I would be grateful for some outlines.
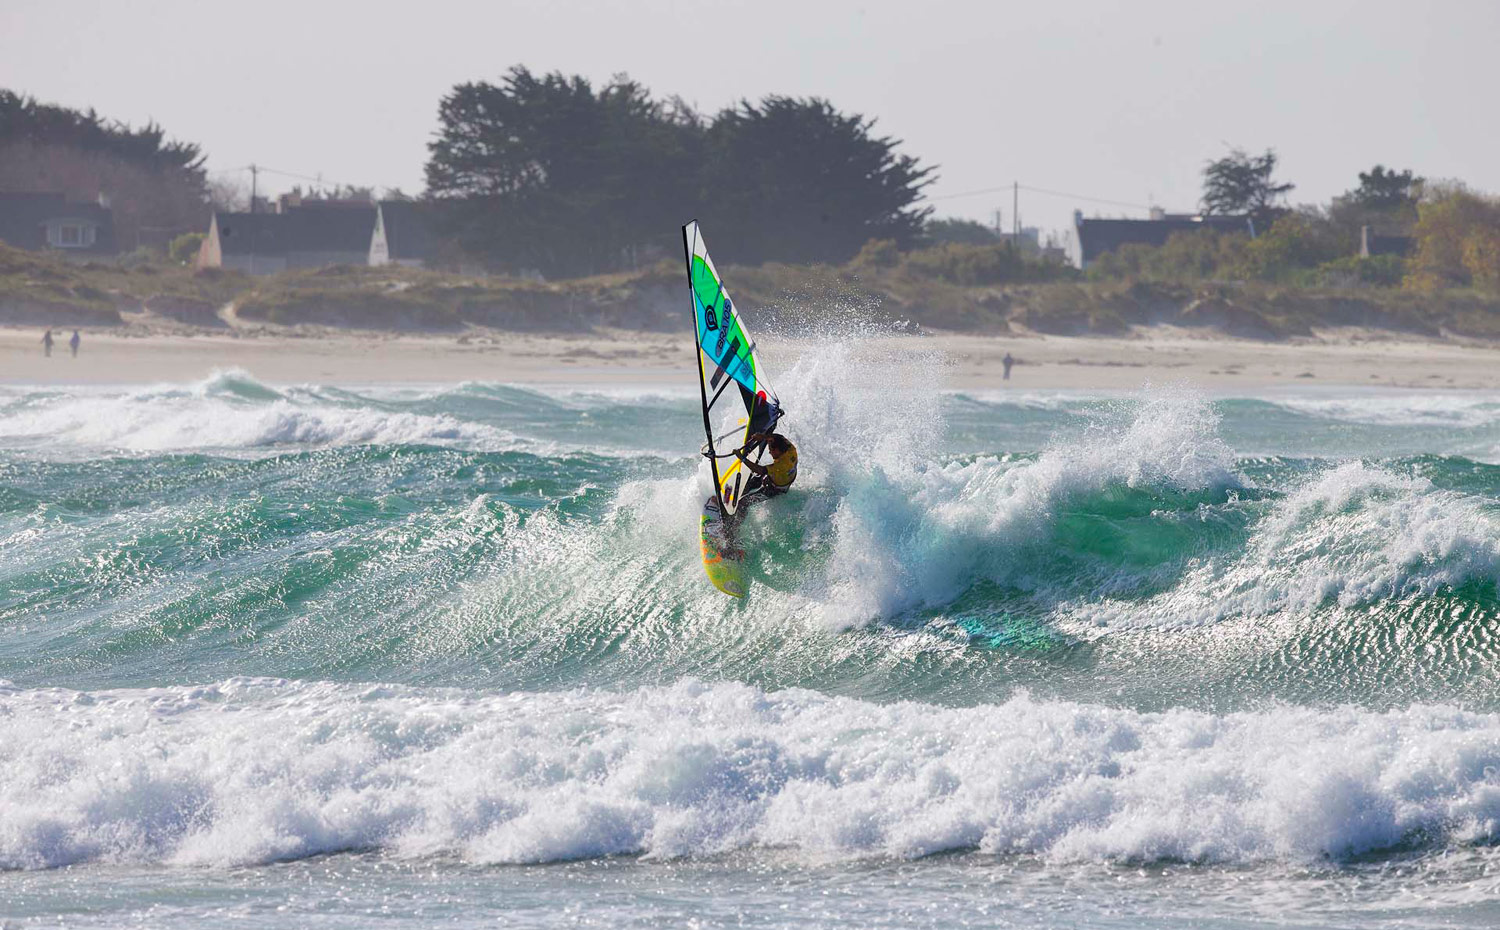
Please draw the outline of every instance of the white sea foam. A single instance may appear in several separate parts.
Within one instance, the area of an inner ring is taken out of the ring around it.
[[[371,847],[411,856],[455,854],[477,862],[541,862],[617,854],[693,856],[754,847],[788,848],[821,857],[917,856],[962,849],[1041,855],[1053,860],[1316,861],[1405,846],[1440,848],[1500,840],[1500,716],[1426,705],[1393,712],[1281,708],[1223,715],[1182,710],[1152,713],[1019,697],[999,705],[955,709],[912,703],[880,705],[804,691],[767,693],[746,685],[685,683],[624,693],[501,694],[238,679],[211,686],[106,692],[0,690],[0,868],[42,868],[95,861],[227,866]]]
[[[1266,401],[1296,412],[1339,421],[1374,425],[1476,427],[1500,423],[1500,395],[1490,392],[1411,392],[1365,391],[1348,393],[1332,392],[1314,392],[1302,394],[1281,393],[1267,394]]]
[[[1014,579],[1017,566],[1011,554],[1047,530],[1062,505],[1076,495],[1096,493],[1113,486],[1194,491],[1242,486],[1230,448],[1216,435],[1217,417],[1203,396],[1181,389],[1156,391],[1072,441],[1063,442],[1034,459],[987,458],[941,465],[932,450],[943,425],[934,392],[916,389],[903,396],[886,388],[870,400],[822,385],[825,366],[837,374],[848,370],[847,360],[830,351],[800,375],[811,396],[799,398],[815,415],[798,417],[798,440],[811,482],[832,486],[838,500],[830,514],[825,499],[811,499],[802,521],[811,527],[827,526],[832,550],[826,573],[812,585],[825,623],[838,628],[950,600],[979,577]],[[897,405],[897,416],[873,415],[867,404]],[[930,372],[916,371],[914,381],[931,384]]]
[[[321,446],[360,444],[450,444],[492,452],[531,446],[511,432],[480,423],[465,422],[445,414],[432,415],[380,409],[373,406],[338,406],[308,389],[274,389],[241,372],[219,372],[202,382],[127,390],[73,389],[34,397],[10,405],[0,416],[0,439],[22,445],[77,446],[143,453],[200,449],[251,449],[292,445]]]
[[[1500,395],[1495,392],[1325,388],[1302,387],[1295,390],[1275,389],[1249,393],[1206,392],[1204,396],[1214,401],[1256,400],[1299,414],[1329,420],[1378,426],[1440,426],[1471,428],[1500,423]],[[950,393],[986,405],[1075,412],[1086,406],[1141,397],[1140,391],[1112,389],[969,389]]]
[[[15,440],[41,440],[139,452],[151,452],[196,449],[236,449],[288,445],[320,446],[353,444],[450,443],[491,448],[517,447],[513,436],[482,426],[462,423],[451,417],[293,406],[285,400],[247,409],[213,402],[182,404],[154,401],[147,407],[131,397],[69,401],[0,422],[0,438]]]
[[[1346,606],[1383,598],[1429,595],[1439,588],[1476,580],[1500,580],[1500,516],[1490,504],[1465,494],[1433,488],[1427,479],[1395,475],[1384,469],[1356,462],[1331,468],[1285,498],[1257,528],[1245,560],[1262,576],[1257,582],[1262,597],[1280,598],[1296,608],[1307,608],[1331,597]]]
[[[1052,584],[1022,557],[1027,547],[1047,537],[1069,502],[1117,487],[1182,492],[1241,489],[1233,452],[1219,436],[1219,415],[1204,394],[1179,388],[1150,390],[1109,408],[1083,435],[1056,442],[1037,458],[992,457],[942,465],[931,450],[942,419],[929,391],[883,388],[874,398],[839,388],[853,366],[837,345],[798,370],[800,408],[816,415],[798,419],[806,472],[834,493],[809,500],[801,521],[827,537],[831,553],[823,572],[804,586],[824,623],[838,628],[950,601],[982,577],[1022,588]],[[1056,618],[1078,635],[1095,635],[1099,629],[1193,625],[1239,616],[1311,610],[1328,601],[1350,607],[1383,598],[1428,595],[1445,586],[1500,578],[1500,514],[1481,500],[1355,462],[1332,468],[1280,501],[1253,527],[1249,544],[1228,563],[1212,558],[1197,561],[1170,590],[1144,603],[1087,602],[1061,606]],[[1353,395],[1314,400],[1347,417],[1343,404],[1395,416],[1390,397]],[[1418,416],[1441,417],[1453,398],[1418,405]],[[933,373],[909,362],[904,367],[909,382],[931,384]],[[870,403],[894,405],[896,416],[871,414]],[[1477,397],[1464,417],[1489,409],[1489,398]]]
[[[1458,492],[1435,488],[1424,478],[1398,475],[1376,466],[1353,461],[1328,468],[1273,504],[1268,514],[1253,526],[1248,545],[1225,561],[1204,559],[1167,592],[1144,603],[1116,606],[1089,604],[1067,608],[1059,619],[1076,634],[1096,625],[1111,629],[1200,625],[1234,617],[1259,617],[1281,612],[1303,614],[1325,605],[1352,608],[1387,600],[1429,596],[1443,588],[1472,583],[1494,586],[1500,579],[1500,515],[1490,502]]]

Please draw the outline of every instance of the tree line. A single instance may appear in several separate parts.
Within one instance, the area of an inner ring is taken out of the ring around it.
[[[1090,266],[1089,276],[1098,279],[1257,281],[1308,287],[1399,287],[1418,292],[1465,288],[1500,296],[1500,200],[1471,190],[1459,182],[1431,182],[1409,170],[1393,170],[1379,164],[1357,175],[1358,183],[1326,204],[1286,205],[1286,196],[1295,186],[1274,177],[1278,162],[1273,149],[1256,156],[1238,149],[1204,166],[1203,212],[1246,216],[1252,223],[1245,233],[1206,229],[1173,235],[1163,246],[1127,245],[1104,255]],[[1360,255],[1362,231],[1366,229],[1390,245],[1368,256]]]
[[[1060,269],[1041,269],[1023,243],[1006,243],[989,227],[961,219],[935,219],[920,200],[936,169],[901,151],[901,141],[877,133],[873,119],[841,111],[827,100],[773,95],[703,114],[676,97],[661,98],[623,74],[597,86],[581,76],[533,72],[518,65],[496,82],[462,82],[441,99],[427,163],[425,200],[454,260],[495,270],[572,277],[631,269],[680,254],[676,228],[689,217],[705,222],[717,253],[742,264],[784,262],[890,268],[898,256],[931,249],[932,255],[899,263],[914,275],[992,284],[1055,279]],[[1255,154],[1236,149],[1204,166],[1202,212],[1247,216],[1254,231],[1226,233],[1208,229],[1174,236],[1162,247],[1130,245],[1103,256],[1089,270],[1090,277],[1194,280],[1252,280],[1302,286],[1397,286],[1423,291],[1462,287],[1500,295],[1500,199],[1377,164],[1329,204],[1292,206],[1274,149]],[[0,190],[61,190],[80,200],[111,193],[119,242],[127,249],[202,227],[218,199],[204,172],[205,155],[197,144],[172,139],[154,122],[140,128],[0,89]],[[1406,251],[1360,258],[1361,228],[1411,240]]]
[[[94,109],[83,111],[40,102],[0,88],[0,191],[62,192],[76,200],[92,200],[102,192],[110,195],[118,242],[127,250],[147,242],[163,243],[174,234],[203,226],[208,192],[202,149],[196,144],[168,138],[163,128],[153,122],[138,128],[100,116]]]
[[[6,145],[21,142],[66,146],[85,152],[109,155],[125,163],[150,171],[179,171],[202,180],[205,155],[197,144],[168,139],[163,129],[153,122],[139,128],[103,118],[92,108],[86,112],[39,102],[32,97],[22,96],[7,90],[0,90],[0,138]]]
[[[547,276],[574,276],[621,270],[678,253],[677,228],[695,216],[711,230],[715,250],[744,264],[772,261],[843,263],[871,240],[892,240],[904,249],[919,239],[929,210],[918,205],[933,169],[898,151],[899,140],[874,133],[874,120],[840,111],[824,99],[770,96],[703,115],[678,98],[660,99],[624,75],[596,88],[586,78],[512,68],[499,82],[464,82],[443,98],[426,168],[427,191],[444,228],[466,254],[500,269],[534,269]]]
[[[659,98],[623,74],[597,87],[585,78],[513,67],[498,81],[457,84],[438,104],[438,124],[425,168],[427,201],[450,258],[495,270],[572,277],[631,269],[679,253],[678,226],[694,216],[711,228],[716,251],[748,265],[771,261],[844,263],[871,240],[890,240],[907,249],[919,241],[929,211],[918,204],[934,170],[899,150],[899,141],[875,132],[873,119],[840,111],[825,99],[770,96],[702,115],[679,98]],[[164,245],[176,234],[204,228],[210,208],[232,205],[205,177],[203,152],[197,144],[173,140],[154,122],[140,128],[0,89],[0,191],[61,191],[78,200],[110,194],[118,240],[126,250],[143,244]]]

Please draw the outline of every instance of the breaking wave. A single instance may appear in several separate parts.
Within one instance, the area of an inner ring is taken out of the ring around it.
[[[154,389],[0,390],[0,630],[0,799],[0,868],[48,868],[82,862],[232,866],[356,849],[484,862],[540,862],[623,854],[676,858],[773,847],[816,858],[919,857],[958,849],[1059,861],[1289,863],[1479,846],[1500,840],[1500,468],[1464,451],[1493,441],[1489,399],[1461,398],[1400,411],[1386,397],[1217,399],[1171,387],[1116,397],[942,395],[942,358],[832,342],[781,376],[803,473],[793,492],[753,511],[743,528],[753,586],[747,601],[728,601],[703,582],[695,538],[706,478],[693,453],[701,422],[693,398],[674,391],[537,391],[505,385],[340,388],[268,386],[241,372]]]
[[[769,846],[821,857],[917,857],[955,850],[1032,854],[1056,861],[1314,862],[1391,851],[1493,843],[1500,838],[1500,717],[1429,705],[1388,712],[1284,708],[1220,715],[1182,710],[1155,713],[1016,697],[1002,704],[954,709],[915,703],[881,705],[798,690],[769,693],[745,685],[686,682],[619,693],[592,691],[502,694],[236,679],[210,686],[111,692],[0,691],[0,735],[10,750],[0,781],[10,811],[0,827],[0,868],[46,868],[85,862],[245,865],[347,850],[381,849],[397,856],[456,855],[473,862],[529,863],[626,854],[676,858]]]
[[[500,450],[526,445],[511,432],[446,416],[341,405],[309,389],[280,390],[266,386],[241,372],[226,372],[187,387],[166,386],[136,390],[31,394],[0,409],[0,438],[22,448],[76,447],[142,453],[205,449],[232,450],[274,447],[367,444],[446,444]]]

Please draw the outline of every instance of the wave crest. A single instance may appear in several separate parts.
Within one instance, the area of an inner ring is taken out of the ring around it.
[[[16,444],[50,448],[58,445],[146,453],[200,449],[249,450],[290,445],[321,446],[364,444],[453,444],[495,452],[533,446],[509,431],[448,416],[386,409],[365,403],[340,403],[338,398],[309,389],[276,390],[239,371],[224,371],[189,386],[166,385],[128,391],[32,395],[0,416],[0,438]]]
[[[410,857],[452,853],[477,862],[542,862],[620,854],[678,857],[770,846],[835,857],[915,857],[965,849],[1073,861],[1305,862],[1396,849],[1491,843],[1500,835],[1500,717],[1426,705],[1388,713],[1283,708],[1219,716],[1184,710],[1154,713],[1017,697],[1003,704],[950,710],[916,703],[878,705],[804,691],[768,692],[742,685],[687,682],[624,693],[495,694],[238,679],[207,687],[108,692],[0,691],[0,734],[13,751],[0,779],[11,812],[0,826],[0,867],[45,868],[95,861],[231,866],[371,847]]]

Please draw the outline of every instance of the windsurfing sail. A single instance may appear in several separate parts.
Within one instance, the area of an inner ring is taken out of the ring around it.
[[[749,473],[735,455],[752,433],[772,430],[780,414],[779,401],[769,387],[755,353],[756,348],[709,255],[696,220],[682,227],[694,320],[704,426],[707,439],[702,452],[709,459],[722,514],[726,517],[736,514]],[[755,449],[745,450],[746,457],[758,464],[766,451],[761,443]]]

